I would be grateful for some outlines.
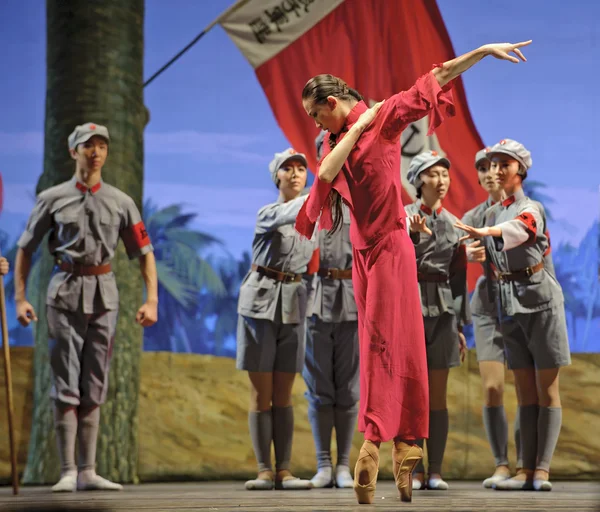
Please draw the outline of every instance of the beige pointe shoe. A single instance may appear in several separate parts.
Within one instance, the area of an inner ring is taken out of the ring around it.
[[[372,441],[365,440],[361,448],[358,459],[356,463],[354,474],[354,490],[359,504],[369,504],[373,503],[374,499],[379,466],[379,448]],[[369,482],[361,485],[360,480]]]
[[[412,475],[414,468],[423,457],[423,451],[418,445],[414,444],[410,445],[403,442],[394,442],[392,453],[393,461],[393,470],[395,481],[402,502],[411,502],[413,486]]]

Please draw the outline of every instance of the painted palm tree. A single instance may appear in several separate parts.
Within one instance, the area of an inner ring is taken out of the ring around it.
[[[144,222],[153,245],[157,264],[160,321],[145,331],[145,348],[149,350],[166,350],[176,352],[193,352],[190,337],[194,329],[189,320],[195,318],[201,294],[206,294],[211,300],[218,301],[222,297],[227,295],[227,290],[221,278],[208,261],[200,254],[210,246],[223,244],[219,239],[190,228],[190,224],[197,215],[182,212],[182,206],[178,204],[159,209],[148,200],[144,205]]]
[[[218,270],[226,290],[225,294],[219,297],[212,297],[204,293],[200,298],[200,306],[198,311],[197,324],[207,331],[211,339],[211,353],[222,356],[233,356],[235,352],[234,347],[227,347],[227,341],[234,339],[236,333],[237,319],[237,306],[240,286],[251,265],[251,258],[249,252],[244,252],[240,260],[236,260],[232,257],[221,260],[214,265]],[[207,323],[211,323],[211,329],[207,328]]]
[[[578,249],[569,244],[561,244],[556,251],[553,251],[553,258],[555,271],[557,279],[561,285],[563,292],[565,309],[568,314],[568,323],[571,331],[570,340],[572,348],[577,348],[578,343],[577,336],[577,322],[579,318],[584,318],[586,314],[586,304],[582,297],[583,292],[579,277],[580,269],[577,263],[577,255]]]

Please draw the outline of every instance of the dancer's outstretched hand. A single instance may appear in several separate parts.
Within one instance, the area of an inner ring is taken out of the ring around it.
[[[516,43],[494,43],[485,45],[480,47],[486,51],[488,55],[491,55],[500,60],[507,60],[514,63],[519,63],[519,60],[526,62],[527,60],[519,48],[532,44],[532,40]],[[513,52],[516,56],[511,55]]]
[[[432,235],[432,231],[430,229],[426,224],[426,217],[421,217],[418,213],[409,218],[410,222],[410,231],[414,233],[418,232],[422,232],[430,236]]]

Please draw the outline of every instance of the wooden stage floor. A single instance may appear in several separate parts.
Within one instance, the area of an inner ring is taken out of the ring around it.
[[[34,511],[38,512],[61,511],[201,511],[371,511],[478,511],[591,511],[600,512],[600,485],[595,482],[555,482],[553,492],[515,492],[486,490],[481,487],[479,482],[451,482],[451,491],[419,491],[414,493],[412,504],[400,503],[393,482],[385,481],[379,483],[375,503],[371,505],[356,505],[353,490],[324,489],[305,491],[245,491],[242,482],[204,482],[192,483],[148,484],[126,486],[124,492],[82,492],[70,494],[52,494],[49,487],[22,487],[19,496],[13,496],[11,487],[0,487],[0,511]]]

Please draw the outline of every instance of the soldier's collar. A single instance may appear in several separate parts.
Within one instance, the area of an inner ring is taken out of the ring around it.
[[[419,206],[419,209],[428,215],[432,215],[433,214],[433,210],[429,207],[421,202]],[[443,208],[440,204],[440,207],[435,210],[435,214],[439,215],[443,209]]]
[[[524,193],[522,189],[518,189],[515,193],[502,201],[502,206],[506,208],[518,200],[519,200],[525,197]]]
[[[102,180],[100,180],[97,184],[92,187],[91,188],[77,180],[77,178],[73,177],[72,181],[73,181],[76,188],[81,192],[85,194],[89,191],[91,192],[89,193],[95,194],[102,186]]]

